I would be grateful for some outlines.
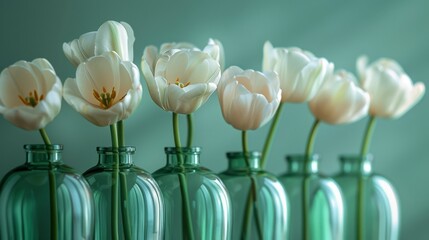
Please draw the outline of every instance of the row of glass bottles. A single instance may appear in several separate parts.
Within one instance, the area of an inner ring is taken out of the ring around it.
[[[318,159],[316,155],[309,158],[302,156],[287,156],[288,173],[277,177],[261,169],[259,165],[260,154],[256,152],[244,153],[228,153],[229,164],[227,170],[217,175],[199,165],[200,148],[166,148],[167,165],[151,175],[133,164],[132,157],[135,147],[125,147],[115,150],[111,148],[97,148],[100,163],[83,174],[86,180],[62,162],[61,157],[62,145],[25,145],[27,160],[25,164],[9,172],[0,183],[0,239],[49,239],[53,233],[60,239],[112,239],[112,229],[116,229],[121,239],[398,239],[399,219],[399,208],[395,191],[386,179],[371,172],[371,157],[341,156],[342,171],[332,179],[320,175],[317,166]],[[52,214],[50,207],[53,192],[56,196],[56,216]],[[51,231],[50,217],[56,217],[56,231]],[[112,208],[112,201],[117,201],[117,209]],[[363,208],[362,215],[357,214],[359,208]],[[363,235],[357,235],[361,227]]]

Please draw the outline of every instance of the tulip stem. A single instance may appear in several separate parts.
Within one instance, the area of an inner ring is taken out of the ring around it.
[[[306,240],[310,239],[309,228],[310,228],[309,217],[310,212],[309,185],[309,180],[306,172],[303,179],[303,192],[302,190],[303,197],[302,208],[303,214],[302,219],[303,235],[303,239]],[[315,119],[308,138],[304,159],[304,165],[306,169],[308,165],[312,154],[313,154],[314,142],[318,127],[320,124],[320,120],[316,119]]]
[[[280,103],[280,104],[275,114],[272,122],[267,136],[265,142],[262,152],[261,161],[261,166],[262,170],[264,168],[266,163],[266,159],[270,150],[271,146],[275,131],[277,127],[280,116],[282,111],[283,103]]]
[[[119,186],[118,182],[119,178],[119,174],[118,143],[118,138],[117,125],[115,124],[110,125],[112,147],[112,151],[114,154],[114,165],[112,173],[112,182],[111,205],[111,229],[112,239],[116,240],[119,239],[119,232],[118,228],[119,220],[119,211],[118,207],[119,197]]]
[[[188,148],[192,146],[193,136],[193,121],[192,114],[187,114],[187,121],[188,129],[187,127],[188,132],[187,141],[187,146]]]
[[[57,226],[58,220],[57,198],[56,181],[54,169],[54,166],[50,160],[49,162],[49,169],[48,174],[49,184],[50,206],[50,230],[51,240],[55,240],[58,239],[58,224]],[[44,142],[47,147],[51,146],[51,142],[44,128],[41,128],[39,131]],[[49,152],[50,148],[48,148]],[[48,156],[50,156],[49,153]]]
[[[361,150],[361,155],[362,157],[368,154],[370,142],[374,131],[376,119],[374,116],[370,116],[368,121],[367,126],[363,140]]]
[[[132,235],[131,233],[130,222],[128,204],[128,186],[127,182],[126,173],[120,173],[119,176],[120,187],[121,197],[121,213],[125,238],[126,239],[131,239]],[[124,130],[124,122],[125,121],[121,120],[117,122],[118,142],[118,146],[120,147],[124,147],[125,143]]]
[[[257,190],[256,181],[252,175],[253,175],[249,158],[248,144],[247,137],[247,131],[243,130],[242,133],[242,148],[243,154],[248,170],[248,175],[250,179],[250,183],[251,183],[246,202],[242,225],[242,233],[241,239],[246,239],[250,236],[248,232],[250,229],[252,214],[255,217],[256,229],[259,239],[263,239],[262,233],[262,229],[259,218],[259,215],[257,211],[257,207],[256,203],[257,197]]]
[[[364,223],[364,212],[365,206],[364,202],[365,196],[364,198],[365,177],[361,173],[358,177],[357,202],[357,216],[356,214],[357,219],[356,224],[357,222],[357,239],[360,240],[364,239],[363,229]],[[362,144],[361,150],[361,154],[362,160],[368,153],[370,144],[372,136],[374,131],[376,119],[374,116],[370,116],[367,125]]]
[[[173,112],[173,130],[175,145],[177,153],[177,157],[179,162],[182,167],[183,173],[179,173],[178,175],[181,194],[182,200],[182,206],[183,222],[183,239],[187,239],[191,240],[195,239],[194,234],[191,216],[191,211],[187,181],[186,176],[184,173],[184,162],[182,158],[180,136],[179,131],[178,114]]]

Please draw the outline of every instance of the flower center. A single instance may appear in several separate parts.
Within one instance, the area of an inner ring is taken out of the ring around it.
[[[93,95],[99,103],[101,108],[106,109],[110,108],[113,104],[116,97],[116,91],[114,86],[109,94],[109,91],[108,93],[105,87],[103,87],[102,90],[102,92],[100,93],[94,89],[93,90]],[[121,100],[123,98],[122,96]]]
[[[177,78],[175,82],[175,84],[181,88],[187,87],[190,83],[189,81],[185,83],[180,82],[179,78]]]
[[[44,99],[43,93],[39,98],[39,96],[37,92],[37,90],[33,90],[33,92],[29,92],[29,95],[26,97],[25,98],[19,95],[18,97],[22,102],[24,104],[27,106],[36,107],[38,103]]]

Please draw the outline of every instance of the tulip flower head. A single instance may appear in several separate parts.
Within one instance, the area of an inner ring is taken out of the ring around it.
[[[64,88],[64,98],[71,106],[88,120],[98,126],[104,126],[111,125],[121,120],[128,118],[141,101],[142,93],[142,87],[140,81],[139,71],[136,65],[131,62],[123,61],[116,52],[107,52],[101,55],[93,57],[78,66],[75,79],[70,78],[65,81]]]
[[[222,76],[218,88],[218,94],[223,116],[227,123],[231,124],[235,128],[243,131],[256,129],[264,125],[272,118],[280,103],[282,90],[281,92],[278,76],[273,72],[260,72],[252,70],[243,70],[237,66],[232,66],[225,71]]]
[[[362,118],[368,114],[369,104],[370,101],[369,94],[359,88],[356,84],[356,79],[351,73],[341,70],[336,73],[326,80],[317,94],[309,103],[309,107],[315,118],[330,124],[341,124],[354,122]]]
[[[209,45],[202,51],[195,48],[187,48],[192,45],[186,45],[182,43],[181,45],[170,44],[162,46],[160,52],[153,46],[146,47],[142,59],[142,71],[146,81],[151,97],[156,104],[166,111],[169,111],[180,114],[189,114],[197,110],[203,104],[207,101],[210,96],[216,89],[220,78],[219,51],[219,47],[215,44]],[[185,48],[175,48],[185,46]]]
[[[362,88],[368,92],[371,98],[369,113],[374,117],[391,118],[399,118],[420,101],[424,94],[425,90],[424,84],[420,82],[413,84],[409,76],[406,74],[398,63],[392,59],[382,58],[368,66],[367,64],[368,60],[364,55],[357,60],[357,68],[361,82]]]
[[[123,61],[133,61],[133,45],[135,40],[134,33],[130,25],[124,22],[108,21],[101,25],[97,31],[85,33],[78,38],[80,39],[75,39],[68,43],[63,43],[63,51],[69,62],[76,67],[81,63],[96,55],[100,55],[106,52],[115,51]]]
[[[282,90],[282,102],[290,102],[297,103],[306,102],[312,99],[316,94],[324,81],[326,76],[333,68],[333,64],[328,62],[326,59],[316,57],[311,53],[298,48],[273,48],[272,44],[268,41],[264,44],[263,55],[263,71],[273,71],[278,74],[280,81],[280,87]]]
[[[0,113],[9,121],[18,127],[28,130],[39,130],[43,128],[57,116],[61,109],[62,89],[62,84],[51,65],[46,59],[40,58],[31,62],[19,61],[3,70],[0,75]]]

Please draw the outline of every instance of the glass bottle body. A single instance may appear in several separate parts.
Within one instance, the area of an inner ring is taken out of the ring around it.
[[[304,155],[291,155],[286,157],[288,168],[288,172],[280,176],[279,179],[283,185],[288,195],[290,203],[290,216],[292,220],[290,227],[290,239],[309,239],[314,240],[321,239],[329,239],[342,240],[343,236],[344,216],[342,195],[338,186],[332,179],[320,175],[318,171],[317,155],[307,157]]]
[[[85,179],[74,170],[62,162],[62,145],[25,145],[26,157],[26,163],[9,172],[3,179],[0,185],[0,239],[52,239],[54,234],[57,239],[92,239],[94,218],[92,193]]]
[[[167,165],[153,173],[154,178],[158,182],[164,198],[165,214],[165,239],[229,239],[231,224],[229,196],[225,187],[221,180],[213,173],[207,169],[199,165],[199,158],[201,149],[197,147],[190,148],[165,148],[165,152],[167,156]]]
[[[242,152],[229,152],[227,156],[229,163],[228,169],[219,175],[226,186],[230,195],[232,206],[232,216],[233,222],[232,239],[287,239],[287,234],[289,221],[288,220],[288,203],[286,193],[281,184],[275,176],[265,171],[260,168],[260,154],[257,152],[248,152],[246,157]]]
[[[163,208],[162,195],[157,184],[150,174],[144,170],[134,165],[133,161],[134,147],[121,147],[116,149],[109,147],[98,147],[99,161],[97,165],[86,172],[84,174],[94,194],[95,210],[95,239],[114,239],[116,234],[119,239],[163,239],[163,219],[164,215]],[[112,230],[116,229],[117,233]]]
[[[340,156],[341,166],[341,172],[334,177],[341,189],[343,193],[345,205],[345,239],[382,239],[395,240],[399,238],[399,231],[400,213],[397,193],[394,188],[386,178],[372,172],[372,168],[371,164],[372,158],[370,155],[363,157],[356,155],[350,155],[346,156]]]

